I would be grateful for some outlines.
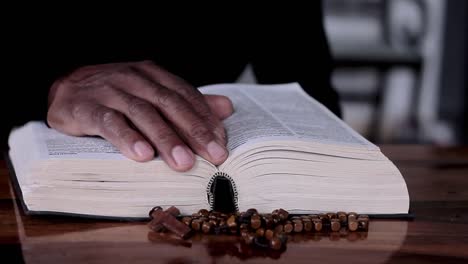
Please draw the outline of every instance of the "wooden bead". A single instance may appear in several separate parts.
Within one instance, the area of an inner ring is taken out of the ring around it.
[[[236,217],[233,215],[231,215],[227,220],[227,224],[230,229],[237,228],[237,226]]]
[[[218,225],[218,221],[215,219],[210,219],[209,222],[212,226],[217,226]]]
[[[209,211],[206,209],[202,209],[198,211],[198,215],[201,216],[208,217],[209,215]]]
[[[187,217],[183,217],[181,221],[188,226],[191,226],[192,218],[193,217],[185,216]]]
[[[245,223],[241,223],[239,226],[240,231],[241,230],[246,229],[248,229],[249,225]]]
[[[201,228],[203,222],[198,219],[194,219],[191,224],[191,228],[196,231],[199,231]]]
[[[348,213],[348,223],[349,221],[353,221],[357,220],[357,214],[355,212],[352,212]]]
[[[255,208],[251,208],[247,210],[246,213],[250,214],[251,215],[258,214],[258,212]]]
[[[261,217],[258,215],[253,215],[251,218],[251,228],[253,229],[257,229],[261,227]]]
[[[275,237],[273,237],[273,238],[269,240],[269,247],[274,250],[279,250],[281,249],[283,245],[280,239],[281,238]]]
[[[339,223],[339,219],[335,218],[334,219],[330,219],[331,223],[330,227],[333,232],[338,232],[340,230],[341,226],[340,221]]]
[[[304,230],[305,232],[309,232],[313,230],[313,225],[311,220],[309,219],[303,219]]]
[[[330,220],[333,219],[337,218],[337,214],[335,213],[330,212],[328,213],[327,214],[327,215]]]
[[[367,218],[363,218],[359,217],[357,220],[358,224],[358,229],[362,231],[367,231],[369,226],[369,219]]]
[[[353,232],[357,230],[358,228],[358,222],[355,220],[351,221],[348,221],[348,227],[349,231]]]
[[[255,246],[263,248],[268,248],[269,246],[269,242],[266,238],[262,237],[255,236],[257,237],[254,238],[254,242]]]
[[[294,216],[290,218],[290,221],[301,220],[301,217],[299,216]]]
[[[275,226],[274,232],[277,233],[284,232],[284,225],[280,224],[276,225],[278,226]]]
[[[263,237],[265,233],[265,229],[263,228],[258,228],[256,231],[256,236],[259,237]]]
[[[278,214],[280,217],[281,221],[284,221],[288,219],[289,215],[289,214],[286,210],[282,209],[280,209],[278,210]]]
[[[270,229],[268,229],[266,230],[264,235],[266,239],[270,240],[272,239],[274,235],[274,231]]]
[[[295,233],[299,233],[303,231],[303,224],[301,220],[299,218],[298,220],[294,220],[293,222],[294,230]]]
[[[337,216],[341,224],[341,225],[345,225],[347,222],[347,216],[345,212],[340,211],[340,212],[337,213]]]
[[[322,230],[323,226],[322,221],[319,219],[314,219],[313,223],[314,229],[314,231],[318,232]]]
[[[253,244],[255,238],[255,234],[250,232],[249,233],[248,232],[246,236],[245,234],[244,241],[247,245],[249,245]]]
[[[210,233],[210,232],[212,228],[212,224],[210,222],[206,221],[204,223],[203,221],[202,228],[202,232],[206,234]]]
[[[268,214],[264,216],[263,219],[265,223],[265,227],[268,228],[273,228],[274,224],[273,218],[271,214]]]
[[[311,220],[315,219],[319,219],[319,216],[316,214],[313,214],[309,215],[309,217]]]
[[[291,221],[286,221],[286,222],[283,227],[284,232],[289,234],[290,233],[294,230],[294,227]]]

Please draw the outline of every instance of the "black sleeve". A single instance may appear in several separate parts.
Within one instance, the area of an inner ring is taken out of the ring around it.
[[[301,7],[297,6],[292,10],[277,10],[276,14],[269,15],[257,29],[253,37],[258,39],[256,47],[252,53],[252,66],[257,78],[260,83],[277,83],[298,82],[306,91],[310,95],[323,104],[341,118],[341,112],[338,95],[331,83],[331,75],[333,64],[323,24],[322,6],[320,1],[313,1],[313,3],[307,2],[308,6]]]

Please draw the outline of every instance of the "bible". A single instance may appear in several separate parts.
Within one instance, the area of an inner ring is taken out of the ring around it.
[[[223,121],[227,134],[229,156],[223,164],[216,166],[198,156],[193,168],[186,172],[174,172],[159,157],[147,162],[136,162],[125,157],[110,143],[99,137],[76,137],[62,134],[39,121],[31,121],[23,126],[14,128],[10,134],[8,154],[17,191],[27,212],[31,214],[66,214],[102,218],[146,219],[151,208],[155,206],[166,208],[174,206],[180,209],[182,214],[191,214],[202,208],[228,212],[245,211],[250,208],[255,208],[261,213],[268,213],[277,208],[282,208],[294,214],[303,214],[336,211],[356,212],[371,215],[403,215],[409,213],[409,195],[405,181],[397,167],[382,153],[378,147],[367,140],[303,90],[298,83],[268,85],[246,84],[215,84],[198,88],[202,93],[225,95],[233,101],[234,114]]]

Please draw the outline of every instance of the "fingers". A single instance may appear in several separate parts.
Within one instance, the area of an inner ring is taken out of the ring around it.
[[[218,165],[225,161],[228,155],[225,145],[224,132],[222,128],[222,139],[218,136],[213,128],[206,119],[202,118],[193,108],[193,106],[177,93],[159,84],[153,82],[137,74],[130,80],[121,80],[119,85],[131,85],[131,90],[133,95],[143,101],[149,102],[154,108],[153,113],[159,112],[163,116],[178,135],[198,154],[212,163]],[[146,113],[141,115],[137,114],[141,106],[149,108],[140,102],[137,103],[138,107],[133,107],[136,101],[133,99],[125,99],[126,102],[113,102],[113,108],[123,104],[134,111],[122,109],[133,122],[139,122],[135,119],[143,119],[145,115],[150,115],[148,110],[142,110]],[[154,128],[146,130],[150,135],[145,133],[148,137],[155,133]],[[146,123],[150,124],[152,120],[147,120],[140,124]],[[203,97],[202,100],[205,104]]]
[[[233,106],[231,101],[228,97],[219,95],[204,95],[205,99],[205,100],[209,106],[212,112],[216,114],[218,118],[222,120],[225,119],[231,115],[234,111]]]
[[[133,160],[140,161],[147,161],[153,159],[155,153],[153,148],[144,138],[141,134],[130,127],[121,113],[112,109],[100,105],[87,103],[89,104],[75,105],[68,109],[70,112],[68,120],[63,120],[64,115],[61,117],[53,114],[49,114],[48,119],[51,124],[59,130],[66,132],[73,135],[98,135],[104,138],[120,150],[122,154]],[[70,124],[65,127],[64,124]]]
[[[135,69],[141,72],[144,76],[148,76],[153,82],[158,83],[170,90],[175,92],[180,95],[186,100],[202,119],[208,124],[220,143],[224,146],[226,144],[225,131],[223,125],[217,116],[208,105],[200,91],[186,82],[181,78],[165,70],[149,61],[148,61],[135,64]]]
[[[177,133],[160,115],[153,105],[146,101],[120,91],[118,95],[109,97],[105,102],[107,106],[117,110],[125,115],[139,131],[145,135],[146,137],[157,150],[162,159],[172,168],[178,171],[186,171],[193,167],[195,160],[195,156],[191,150],[184,142]]]

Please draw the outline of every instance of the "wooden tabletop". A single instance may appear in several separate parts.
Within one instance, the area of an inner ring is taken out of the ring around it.
[[[14,197],[5,163],[0,160],[0,249],[1,263],[160,263],[224,263],[228,262],[267,263],[273,262],[286,263],[468,263],[468,148],[439,148],[428,146],[382,146],[383,152],[393,161],[401,171],[407,182],[411,199],[411,209],[415,217],[413,220],[371,220],[369,232],[343,236],[339,236],[327,234],[294,236],[288,243],[286,249],[278,252],[255,249],[241,245],[235,236],[197,236],[185,241],[181,241],[160,237],[150,232],[145,222],[120,222],[89,220],[63,217],[26,216]]]

